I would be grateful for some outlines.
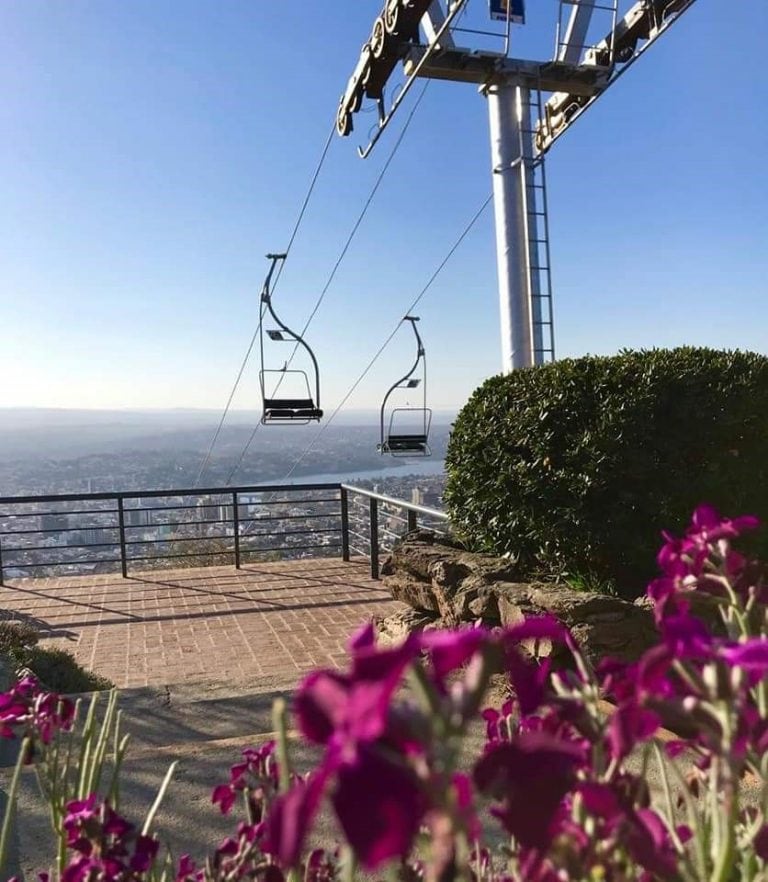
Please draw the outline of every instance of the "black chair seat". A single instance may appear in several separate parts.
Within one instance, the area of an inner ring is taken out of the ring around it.
[[[291,410],[299,409],[306,410],[311,410],[315,409],[314,402],[310,399],[264,399],[264,410],[276,410],[274,409]]]
[[[404,451],[411,450],[422,452],[427,446],[427,435],[390,435],[387,441],[387,445],[390,450]]]
[[[323,410],[312,407],[304,408],[300,407],[294,408],[281,407],[266,408],[264,412],[264,419],[268,421],[271,420],[294,420],[298,421],[315,420],[320,420],[323,416]]]

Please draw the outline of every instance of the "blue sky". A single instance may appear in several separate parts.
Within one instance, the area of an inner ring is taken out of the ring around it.
[[[370,0],[282,3],[251,0],[6,0],[0,6],[0,377],[0,406],[123,407],[223,407],[255,324],[266,252],[284,248],[347,79],[381,3]],[[613,353],[621,348],[696,344],[766,351],[768,90],[763,71],[768,12],[764,0],[698,0],[693,9],[559,141],[548,161],[558,354]],[[472,86],[432,83],[355,243],[307,336],[322,363],[325,406],[335,405],[433,271],[491,187],[486,105]],[[492,212],[488,210],[420,307],[434,407],[458,407],[484,378],[499,371],[500,355]],[[352,138],[335,140],[275,299],[288,324],[303,325],[398,131],[387,132],[367,163],[354,153],[369,119],[363,116]],[[515,45],[525,57],[550,54],[557,8],[556,0],[528,0],[530,25],[514,30]],[[410,357],[410,339],[404,332],[349,401],[349,408],[373,406]],[[235,401],[236,408],[256,407],[258,363],[252,360]],[[483,0],[471,0],[471,15],[484,20]]]

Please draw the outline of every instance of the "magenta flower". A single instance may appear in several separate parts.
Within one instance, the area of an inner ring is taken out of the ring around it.
[[[275,856],[283,867],[290,868],[297,866],[300,860],[305,840],[310,831],[327,783],[329,772],[327,768],[322,765],[305,780],[298,781],[285,793],[279,796],[273,803],[265,820],[262,847],[265,853]]]
[[[148,872],[151,868],[157,856],[159,849],[159,842],[152,837],[141,835],[137,837],[134,849],[134,853],[129,862],[129,869],[135,872],[142,873]]]
[[[13,686],[9,692],[0,694],[0,737],[11,738],[15,737],[17,729],[24,729],[26,733],[37,737],[45,744],[49,743],[58,730],[70,730],[74,717],[74,703],[54,693],[44,693],[35,677],[26,677]]]
[[[633,859],[656,879],[663,880],[678,880],[677,856],[667,828],[657,813],[650,809],[642,808],[626,815],[623,827],[622,840]]]
[[[764,824],[758,831],[753,841],[756,854],[764,861],[768,862],[768,825]]]
[[[533,639],[548,639],[554,642],[568,644],[572,638],[569,631],[561,622],[551,615],[545,615],[534,617],[528,617],[523,621],[506,629],[503,634],[503,638],[506,643],[513,643]]]
[[[238,793],[247,791],[251,818],[255,821],[261,820],[264,808],[278,787],[278,770],[274,755],[275,749],[275,741],[269,741],[259,748],[245,748],[242,753],[244,762],[233,765],[230,770],[230,783],[215,786],[212,795],[212,803],[219,805],[222,814],[227,814],[235,803]]]
[[[357,648],[350,674],[322,670],[311,673],[300,686],[294,702],[300,730],[307,738],[315,743],[330,745],[349,756],[354,754],[357,744],[374,741],[382,735],[386,729],[390,700],[401,679],[405,669],[419,651],[418,641],[414,636],[395,649],[381,651],[363,646]]]
[[[406,765],[390,761],[370,749],[362,749],[358,764],[340,766],[337,775],[337,784],[332,800],[336,814],[349,843],[366,869],[373,870],[390,859],[407,855],[427,809],[427,802],[420,783],[414,771]]]
[[[464,628],[454,631],[432,631],[422,635],[421,640],[421,645],[430,655],[434,674],[440,685],[450,673],[465,665],[480,649],[491,641],[490,632],[484,628]]]
[[[608,747],[611,755],[615,760],[620,761],[627,757],[638,743],[648,740],[657,732],[661,725],[660,717],[654,712],[643,708],[635,704],[626,704],[617,708],[612,715],[608,725],[607,734]]]
[[[202,882],[204,875],[204,871],[198,869],[195,863],[189,855],[182,855],[180,859],[174,882]]]
[[[549,691],[551,661],[547,657],[539,662],[523,658],[515,647],[510,647],[506,655],[505,666],[509,676],[521,714],[525,716],[530,714],[537,710],[544,700]]]
[[[724,648],[721,652],[721,656],[729,665],[741,668],[754,677],[754,682],[759,682],[768,672],[768,639],[762,637],[750,639],[738,644]]]
[[[499,800],[502,804],[491,812],[500,819],[506,830],[524,846],[539,849],[549,846],[552,834],[552,823],[563,799],[575,782],[575,770],[584,760],[583,750],[577,745],[541,732],[522,733],[513,741],[489,745],[474,769],[474,780],[479,790]]]

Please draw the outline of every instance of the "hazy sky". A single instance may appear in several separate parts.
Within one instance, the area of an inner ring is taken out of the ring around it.
[[[381,0],[333,0],[289,3],[253,0],[4,0],[0,6],[0,406],[126,407],[223,406],[255,325],[266,252],[284,248],[342,92]],[[698,0],[693,9],[557,144],[548,163],[557,342],[561,356],[688,343],[766,351],[768,91],[764,70],[768,9],[765,0]],[[326,407],[338,401],[443,257],[467,220],[491,191],[486,104],[471,85],[432,83],[355,243],[307,336],[322,363]],[[453,407],[500,365],[495,255],[489,210],[420,307],[434,406]],[[289,324],[302,325],[398,132],[388,132],[367,163],[354,151],[372,117],[360,116],[354,136],[334,143],[275,300]],[[528,0],[530,24],[515,31],[515,44],[524,56],[551,54],[557,0]],[[410,357],[410,340],[405,333],[353,396],[350,407],[372,407]],[[258,362],[253,359],[234,406],[256,406]],[[471,0],[472,21],[484,21],[484,0]]]

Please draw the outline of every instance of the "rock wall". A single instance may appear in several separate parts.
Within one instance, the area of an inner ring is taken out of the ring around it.
[[[455,545],[448,544],[427,531],[417,531],[406,536],[383,562],[381,574],[394,599],[404,602],[411,608],[379,622],[380,635],[395,642],[413,629],[451,627],[480,620],[490,626],[515,624],[527,616],[550,613],[570,628],[588,658],[594,663],[607,656],[633,661],[657,641],[657,634],[651,611],[647,606],[600,594],[577,591],[566,585],[551,583],[522,583],[516,577],[514,565],[504,559],[468,552]]]

